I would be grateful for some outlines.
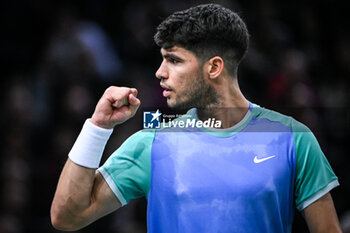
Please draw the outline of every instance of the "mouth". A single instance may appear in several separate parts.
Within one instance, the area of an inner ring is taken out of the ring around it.
[[[162,83],[159,85],[164,89],[163,94],[164,97],[169,97],[173,91],[170,87],[168,87]]]

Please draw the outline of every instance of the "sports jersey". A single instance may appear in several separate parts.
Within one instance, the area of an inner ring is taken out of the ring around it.
[[[292,118],[250,103],[250,107],[244,118],[236,125],[227,129],[186,128],[178,130],[171,128],[165,128],[158,130],[142,130],[129,137],[109,158],[98,170],[122,204],[126,204],[132,199],[144,196],[147,198],[147,231],[153,233],[164,232],[216,232],[220,233],[233,232],[291,232],[295,206],[300,211],[321,197],[339,184],[314,135],[306,126]],[[195,109],[191,109],[186,115],[192,119],[198,120]]]

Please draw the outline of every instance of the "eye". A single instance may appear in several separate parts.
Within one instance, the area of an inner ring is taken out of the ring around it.
[[[179,62],[179,61],[173,58],[169,58],[169,62],[175,64]]]

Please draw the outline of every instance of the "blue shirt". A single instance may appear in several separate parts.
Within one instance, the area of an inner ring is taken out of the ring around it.
[[[294,204],[300,211],[338,185],[338,181],[321,150],[316,139],[309,129],[292,118],[260,107],[253,104],[243,120],[233,127],[224,130],[189,128],[176,129],[170,128],[154,131],[143,130],[130,137],[106,162],[99,170],[111,188],[123,205],[134,198],[145,196],[148,201],[147,219],[148,232],[287,232],[291,232],[293,218]],[[188,116],[177,120],[196,119],[195,108],[188,112]]]

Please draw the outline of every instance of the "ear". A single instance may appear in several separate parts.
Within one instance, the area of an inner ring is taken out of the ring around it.
[[[224,62],[222,58],[218,56],[214,56],[216,57],[212,57],[208,62],[207,70],[210,79],[214,79],[218,77],[222,72],[224,68]]]

